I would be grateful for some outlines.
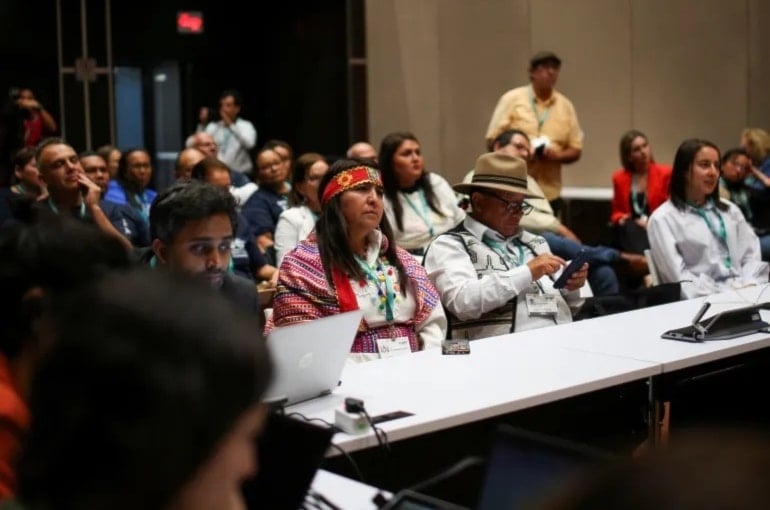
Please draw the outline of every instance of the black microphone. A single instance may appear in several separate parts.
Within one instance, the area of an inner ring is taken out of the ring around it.
[[[698,340],[703,340],[708,332],[708,330],[702,326],[699,322],[708,309],[710,308],[711,304],[710,302],[705,302],[694,317],[692,321],[692,325],[695,330],[693,337]]]

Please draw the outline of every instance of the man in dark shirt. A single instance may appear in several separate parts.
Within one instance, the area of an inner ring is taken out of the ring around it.
[[[150,208],[150,233],[152,240],[151,249],[140,255],[140,260],[152,266],[165,266],[171,270],[185,272],[205,280],[242,310],[251,313],[259,313],[258,293],[254,282],[233,274],[231,248],[237,224],[236,201],[228,191],[219,187],[195,181],[183,181],[173,185],[157,196]]]
[[[149,227],[136,210],[128,206],[106,201],[102,199],[99,205],[115,228],[129,239],[134,247],[145,247],[150,245],[149,232]],[[102,156],[92,151],[84,151],[79,154],[81,165],[86,175],[101,188],[103,198],[109,184],[110,176],[106,162]]]
[[[69,214],[80,220],[93,223],[102,231],[119,240],[127,250],[131,249],[131,242],[114,227],[100,205],[102,189],[87,177],[74,149],[61,138],[46,138],[36,147],[36,160],[42,181],[46,184],[49,195],[47,199],[36,203],[36,208],[46,209],[55,214]]]

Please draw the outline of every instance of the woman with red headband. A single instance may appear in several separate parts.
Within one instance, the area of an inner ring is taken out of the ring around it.
[[[379,171],[371,161],[342,159],[333,164],[320,182],[319,195],[322,208],[314,232],[295,249],[286,255],[280,267],[278,286],[273,303],[273,315],[267,326],[268,331],[274,326],[283,326],[357,309],[363,310],[364,316],[351,350],[351,360],[363,361],[412,352],[432,347],[439,347],[446,334],[446,319],[437,292],[428,279],[423,268],[410,254],[393,243],[392,230],[384,214],[383,186]]]

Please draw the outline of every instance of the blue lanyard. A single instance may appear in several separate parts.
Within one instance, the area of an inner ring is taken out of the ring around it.
[[[517,244],[518,252],[518,256],[516,260],[511,259],[511,255],[513,255],[506,245],[487,236],[483,236],[483,242],[504,259],[515,266],[518,266],[524,263],[524,256],[522,244],[516,240],[513,241]]]
[[[59,214],[59,210],[50,196],[47,202],[49,207],[52,212],[58,215]],[[81,200],[79,214],[80,218],[85,218],[86,214],[86,208],[84,200]]]
[[[530,86],[529,92],[529,96],[531,105],[538,122],[538,134],[540,134],[542,127],[544,123],[547,119],[549,115],[550,107],[545,107],[545,108],[542,114],[538,114],[535,96],[532,88]]]
[[[394,304],[396,300],[396,294],[393,283],[387,275],[380,258],[376,263],[374,269],[366,262],[356,255],[356,260],[361,268],[366,274],[367,279],[374,284],[380,297],[379,310],[384,310],[386,319],[389,323],[394,321]]]
[[[414,203],[410,199],[406,193],[402,193],[405,199],[412,210],[418,215],[428,228],[430,237],[434,237],[434,230],[432,222],[430,218],[430,213],[423,189],[419,187],[418,192],[421,203],[421,211],[417,209]]]
[[[713,209],[719,221],[719,229],[717,230],[713,225],[706,214],[706,210],[691,203],[690,205],[693,207],[696,212],[706,223],[710,231],[718,240],[726,250],[725,265],[729,270],[732,266],[732,262],[727,241],[727,236],[725,224],[722,216],[716,208]]]

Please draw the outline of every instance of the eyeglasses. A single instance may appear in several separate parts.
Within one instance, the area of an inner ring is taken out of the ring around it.
[[[535,208],[525,201],[518,202],[514,201],[509,201],[502,198],[493,193],[488,192],[484,192],[483,195],[491,197],[496,199],[505,204],[506,204],[506,212],[513,214],[517,214],[520,212],[524,215],[529,214]]]

